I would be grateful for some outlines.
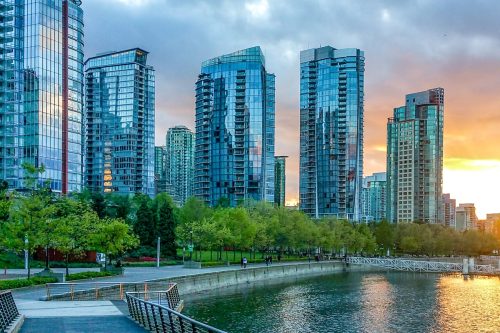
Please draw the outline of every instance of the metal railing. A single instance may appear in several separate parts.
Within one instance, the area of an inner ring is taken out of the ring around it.
[[[463,263],[428,261],[403,259],[389,258],[379,258],[357,257],[347,257],[345,262],[352,264],[362,264],[380,267],[390,269],[404,271],[433,272],[463,272]],[[492,273],[495,271],[494,266],[490,265],[474,265],[474,266],[470,273]]]
[[[6,332],[10,326],[19,315],[19,313],[11,292],[9,291],[0,292],[0,332]]]
[[[176,311],[181,312],[183,305],[183,301],[181,301],[177,285],[176,283],[171,283],[168,289],[164,291],[147,291],[133,292],[134,296],[142,300],[165,306]]]
[[[138,292],[161,291],[170,290],[172,283],[164,281],[155,281],[153,282],[98,282],[50,283],[46,284],[46,300],[81,300],[125,300],[125,292]]]
[[[155,300],[159,292],[152,292],[148,293],[142,292],[126,292],[126,298],[130,315],[132,319],[151,332],[184,333],[227,333],[223,331],[197,321],[182,314],[168,307],[161,304],[146,300],[146,299]],[[166,294],[166,291],[161,292]]]

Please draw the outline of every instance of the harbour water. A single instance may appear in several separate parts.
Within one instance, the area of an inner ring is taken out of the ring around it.
[[[465,281],[461,275],[444,275],[420,273],[393,272],[371,273],[351,272],[317,277],[230,287],[185,297],[186,305],[184,313],[196,319],[228,332],[283,333],[306,332],[322,333],[331,332],[425,332],[441,333],[500,332],[500,278],[477,277]]]

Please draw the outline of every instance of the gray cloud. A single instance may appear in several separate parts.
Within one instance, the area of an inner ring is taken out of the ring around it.
[[[290,155],[288,171],[289,198],[296,198],[298,190],[298,102],[299,76],[298,71],[300,50],[327,44],[339,48],[356,47],[366,51],[365,165],[366,173],[383,170],[386,155],[373,147],[385,145],[385,123],[393,108],[403,103],[404,94],[442,85],[446,90],[447,102],[447,133],[450,137],[464,131],[474,136],[472,130],[462,129],[459,125],[471,122],[477,114],[500,123],[498,116],[500,109],[496,96],[500,78],[500,21],[497,16],[500,11],[500,1],[459,1],[451,0],[431,1],[334,1],[326,0],[310,1],[288,0],[209,1],[125,0],[85,0],[84,4],[86,29],[85,40],[87,57],[111,49],[116,50],[138,46],[150,51],[150,61],[156,69],[157,114],[156,129],[156,143],[162,145],[167,128],[181,123],[194,128],[194,83],[198,74],[201,61],[225,53],[259,44],[265,53],[268,70],[277,74],[277,154]],[[492,129],[483,140],[498,141],[498,134]],[[464,153],[452,147],[446,150],[458,155]],[[492,158],[489,150],[483,157]]]

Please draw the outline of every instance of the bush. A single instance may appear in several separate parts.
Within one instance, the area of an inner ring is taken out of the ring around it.
[[[0,290],[4,290],[20,288],[49,283],[53,283],[57,282],[57,279],[52,277],[33,277],[29,279],[0,280]]]
[[[67,275],[66,277],[66,281],[72,281],[76,280],[89,279],[103,277],[118,275],[118,273],[117,272],[109,271],[95,272],[91,271],[89,272],[83,272],[72,274]]]
[[[122,266],[127,267],[156,267],[156,261],[154,262],[148,262],[150,261],[142,262],[143,261],[134,262],[130,261],[132,262],[122,262]],[[173,260],[169,260],[167,261],[160,261],[160,266],[168,266],[177,265],[183,263]]]

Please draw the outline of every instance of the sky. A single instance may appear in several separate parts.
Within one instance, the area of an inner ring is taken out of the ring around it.
[[[194,129],[194,86],[203,60],[256,45],[260,45],[266,58],[266,70],[276,75],[276,155],[287,155],[287,202],[298,201],[299,167],[299,54],[301,50],[328,45],[338,48],[359,48],[365,52],[365,118],[364,175],[386,170],[386,123],[394,108],[403,105],[406,94],[436,87],[445,88],[444,161],[444,193],[450,193],[459,203],[474,202],[480,219],[488,213],[500,212],[500,18],[500,1],[418,0],[412,1],[310,0],[84,0],[86,58],[107,51],[140,47],[150,52],[148,60],[156,69],[156,145],[165,145],[165,133],[169,127],[182,124]]]

